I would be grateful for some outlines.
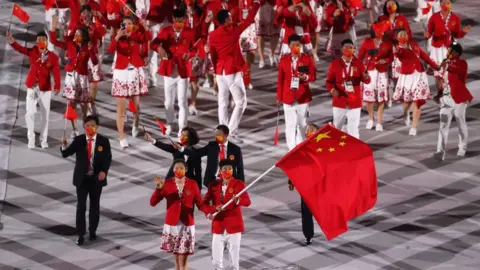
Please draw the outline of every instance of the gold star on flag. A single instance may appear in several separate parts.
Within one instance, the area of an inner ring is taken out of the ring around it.
[[[318,148],[317,151],[318,152],[322,152],[324,150],[322,148]]]
[[[318,134],[316,138],[315,137],[316,142],[318,142],[323,139],[325,138],[329,138],[331,137],[327,135],[331,132],[329,131],[325,133],[322,133]]]
[[[342,139],[346,139],[348,137],[346,135],[342,135],[341,138]]]
[[[335,148],[331,147],[330,149],[329,147],[329,152],[334,152],[335,150]]]
[[[339,143],[339,145],[343,147],[346,143],[342,141],[342,142]]]

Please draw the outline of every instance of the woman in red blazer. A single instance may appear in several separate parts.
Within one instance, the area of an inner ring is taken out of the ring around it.
[[[379,23],[377,24],[373,24],[370,31],[371,37],[366,39],[362,44],[359,52],[358,59],[364,63],[371,79],[369,84],[362,83],[363,95],[363,100],[366,104],[367,110],[369,115],[369,119],[366,125],[366,129],[372,129],[374,125],[374,105],[377,104],[377,123],[375,127],[376,131],[383,131],[382,123],[384,108],[384,103],[389,101],[389,83],[388,68],[393,60],[392,44],[381,40],[384,34],[383,23]]]
[[[148,93],[148,88],[145,74],[143,68],[146,65],[144,60],[148,55],[148,48],[149,36],[141,25],[135,24],[135,19],[130,16],[125,16],[123,20],[122,28],[111,42],[108,52],[112,53],[116,53],[117,57],[115,64],[115,69],[113,73],[113,82],[111,94],[117,99],[117,112],[116,121],[119,134],[120,146],[124,148],[128,147],[128,142],[125,137],[124,129],[126,106],[125,99],[132,99],[138,111],[139,109],[139,97]],[[139,122],[138,113],[135,113],[132,129],[132,136],[136,137],[138,134],[138,126]]]
[[[350,8],[348,1],[342,0],[333,0],[326,5],[325,12],[325,16],[327,23],[331,26],[328,39],[326,45],[326,50],[330,53],[335,56],[342,56],[341,47],[341,42],[346,39],[351,39],[355,44],[356,38],[354,26],[354,17],[356,14],[356,9]]]
[[[173,172],[174,170],[174,177],[164,180],[158,176],[156,178],[156,188],[150,199],[150,205],[155,206],[163,199],[165,199],[167,208],[161,241],[161,249],[174,254],[176,269],[184,270],[188,269],[188,256],[194,254],[195,238],[194,211],[194,204],[202,211],[206,213],[211,212],[210,206],[202,204],[202,198],[197,184],[195,181],[185,177],[186,169],[186,164],[184,160],[178,160],[174,162]]]
[[[430,98],[430,90],[427,75],[421,61],[422,60],[434,69],[438,70],[439,66],[435,63],[417,43],[409,40],[408,32],[404,29],[400,29],[397,35],[398,45],[395,45],[393,49],[394,54],[402,64],[398,71],[400,75],[396,85],[395,91],[393,97],[393,101],[403,101],[404,106],[404,120],[406,125],[410,126],[410,116],[409,111],[413,102],[415,104],[413,110],[413,119],[409,135],[416,136],[417,132],[417,127],[421,114],[421,106],[425,104],[426,100]]]
[[[90,37],[87,28],[78,28],[75,32],[73,36],[64,36],[65,42],[57,40],[55,28],[56,30],[58,23],[58,17],[54,16],[52,22],[50,34],[51,42],[54,46],[58,47],[66,51],[67,62],[65,66],[65,71],[66,71],[63,95],[64,98],[68,99],[73,108],[76,108],[77,103],[80,103],[82,113],[84,117],[87,115],[88,105],[91,101],[91,97],[89,89],[88,64],[90,60],[93,63],[98,64],[98,59],[93,49],[89,47]],[[73,131],[71,136],[72,138],[80,134],[75,125],[75,121],[71,121]]]

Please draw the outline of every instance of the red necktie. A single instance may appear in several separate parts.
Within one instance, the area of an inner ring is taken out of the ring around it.
[[[222,143],[220,146],[219,159],[219,161],[221,161],[225,159],[225,147]]]
[[[92,147],[93,139],[91,138],[88,139],[87,150],[87,163],[88,167],[87,168],[87,172],[91,171],[91,166],[90,162],[92,154]]]

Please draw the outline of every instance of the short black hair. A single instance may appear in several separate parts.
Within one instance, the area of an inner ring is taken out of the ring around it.
[[[354,45],[353,41],[350,39],[345,39],[341,42],[341,46],[342,48],[345,44],[349,44]]]
[[[82,5],[80,9],[80,13],[82,13],[86,10],[90,12],[92,11],[92,8],[89,6],[91,5],[85,4],[83,5]]]
[[[186,13],[185,9],[179,8],[177,8],[173,10],[172,17],[175,18],[184,18],[186,17]]]
[[[401,9],[399,2],[396,0],[386,0],[383,7],[383,14],[387,16],[389,15],[387,8],[387,5],[389,1],[394,1],[396,4],[397,8],[396,13],[400,13]]]
[[[177,163],[182,163],[185,167],[187,166],[185,160],[183,159],[176,159],[173,161],[173,165],[171,166],[175,166]]]
[[[234,166],[234,162],[232,160],[228,159],[224,159],[219,162],[219,167],[220,169],[225,166],[232,166],[232,167]]]
[[[135,17],[132,15],[126,15],[128,16],[124,16],[123,19],[124,20],[129,20],[133,22],[135,22]]]
[[[48,40],[48,37],[45,31],[41,31],[39,32],[38,32],[36,36],[37,38],[40,37],[46,37]]]
[[[219,130],[223,132],[224,134],[224,135],[228,136],[229,134],[229,130],[228,126],[224,125],[218,125],[216,128],[216,130]]]
[[[376,34],[373,28],[373,24],[368,30],[369,30],[369,34],[371,38],[375,38],[376,36]]]
[[[90,121],[95,121],[96,125],[99,125],[100,123],[99,119],[97,115],[90,115],[86,116],[83,120],[84,124],[88,123]]]
[[[225,23],[227,19],[230,15],[229,11],[225,9],[221,9],[223,10],[218,11],[217,16],[216,15],[217,19],[220,25],[226,24]]]
[[[459,55],[460,57],[463,53],[463,48],[461,44],[457,42],[453,42],[450,46],[450,47],[452,51],[453,52],[457,52]]]
[[[198,144],[199,142],[199,136],[195,129],[191,127],[185,127],[180,131],[187,131],[188,133],[188,146],[192,146]]]
[[[302,37],[296,34],[293,34],[289,36],[288,39],[288,44],[292,43],[290,42],[298,41],[300,42],[302,38]]]

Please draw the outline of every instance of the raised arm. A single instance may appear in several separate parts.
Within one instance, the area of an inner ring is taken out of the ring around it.
[[[62,41],[57,40],[56,31],[50,31],[50,42],[55,46],[60,48],[64,50],[67,50],[67,43]]]
[[[238,33],[238,35],[239,37],[244,30],[245,30],[253,23],[258,11],[260,7],[260,1],[258,0],[254,0],[253,4],[247,15],[246,19],[238,26],[236,33]]]
[[[71,156],[77,152],[78,146],[78,137],[75,137],[75,138],[72,142],[68,147],[64,148],[64,146],[61,147],[61,153],[63,158],[67,158],[67,157]]]
[[[178,150],[175,149],[173,145],[164,143],[157,140],[155,140],[154,146],[155,146],[160,149],[164,151],[172,154],[178,151]]]

